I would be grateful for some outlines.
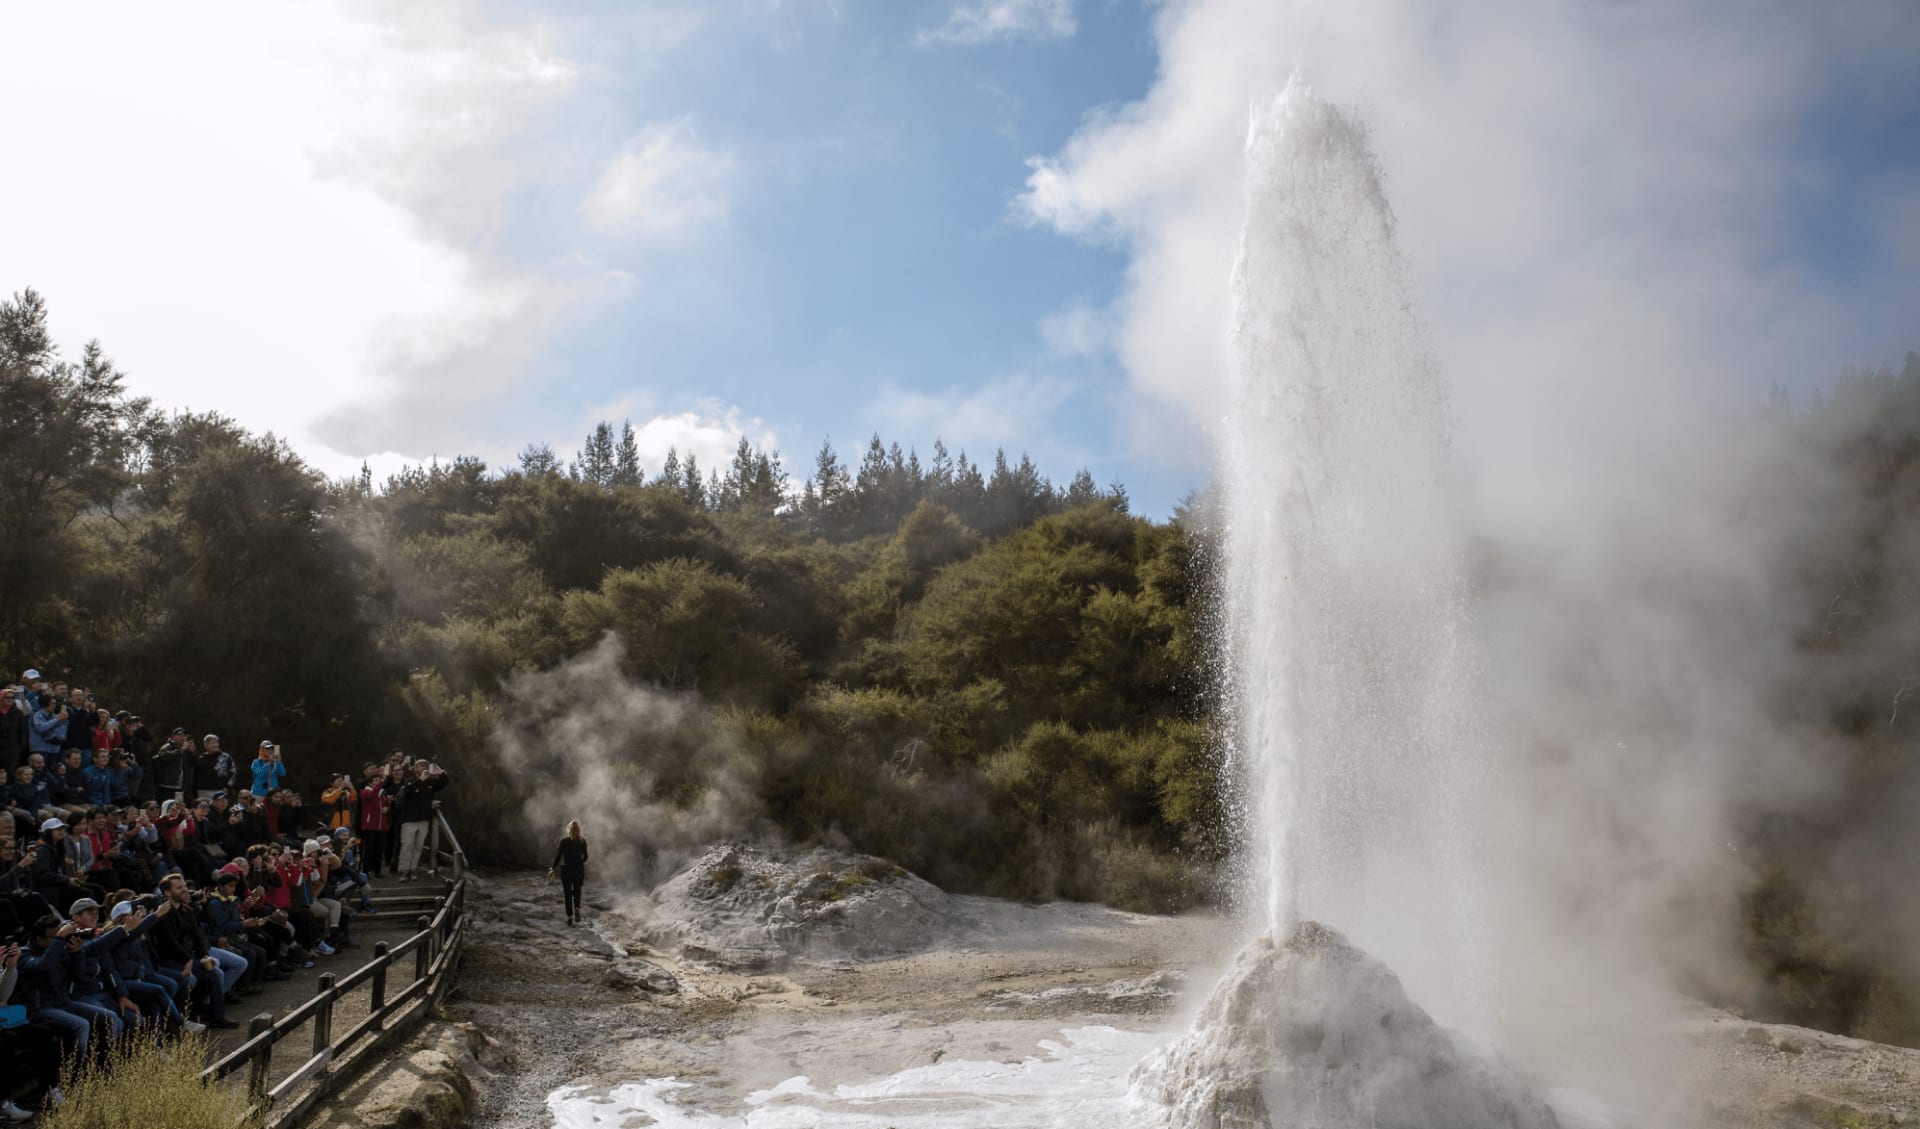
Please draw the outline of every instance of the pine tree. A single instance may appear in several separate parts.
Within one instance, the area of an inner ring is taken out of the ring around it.
[[[616,462],[615,448],[610,423],[601,421],[588,436],[585,444],[573,465],[574,476],[581,481],[605,487],[612,483]]]
[[[636,437],[629,420],[623,421],[611,483],[617,486],[641,486],[645,479],[639,462]]]
[[[850,522],[853,501],[849,476],[839,461],[830,440],[825,440],[816,456],[815,474],[808,482],[802,501],[802,513],[817,536],[836,537],[844,533]]]
[[[684,480],[677,448],[670,446],[661,473],[654,484],[676,490],[684,490]]]
[[[754,476],[755,452],[744,435],[738,441],[732,461],[721,483],[719,497],[712,501],[716,509],[727,511],[741,509]]]
[[[1083,467],[1072,479],[1063,498],[1064,503],[1068,508],[1089,504],[1099,499],[1100,495],[1090,471]]]
[[[681,490],[683,498],[692,508],[701,509],[706,508],[708,499],[706,485],[700,474],[695,455],[689,452],[681,472]]]
[[[521,473],[527,478],[539,478],[560,474],[561,467],[550,446],[544,443],[529,444],[519,455]]]

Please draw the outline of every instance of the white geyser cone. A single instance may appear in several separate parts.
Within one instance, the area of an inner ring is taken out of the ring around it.
[[[1486,1058],[1435,1022],[1408,997],[1393,972],[1323,925],[1307,921],[1295,927],[1281,944],[1263,936],[1250,944],[1211,995],[1191,1032],[1137,1066],[1132,1080],[1136,1095],[1169,1108],[1173,1129],[1559,1129],[1555,1113],[1508,1067]]]

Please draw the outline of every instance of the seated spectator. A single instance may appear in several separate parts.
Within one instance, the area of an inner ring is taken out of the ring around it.
[[[204,925],[211,943],[218,948],[237,953],[246,959],[246,968],[236,985],[241,991],[257,986],[264,978],[267,971],[268,957],[266,951],[252,943],[238,894],[240,886],[238,865],[223,867],[216,876],[216,882],[204,905]]]
[[[97,901],[105,892],[102,888],[83,882],[68,860],[65,845],[67,826],[59,817],[50,817],[41,824],[40,838],[28,853],[31,878],[35,890],[53,906],[67,905],[80,898],[91,897]]]
[[[81,815],[89,806],[84,765],[85,751],[70,747],[64,754],[49,777],[48,783],[53,806],[71,817]]]
[[[68,956],[69,991],[75,1004],[89,1005],[109,1013],[109,1033],[116,1039],[140,1022],[140,1007],[127,995],[114,972],[110,958],[112,944],[118,939],[119,929],[111,928],[104,933],[98,929],[100,904],[89,898],[76,901],[67,913],[71,923],[76,929],[69,942],[78,942]]]
[[[149,936],[158,966],[180,968],[183,974],[194,979],[195,992],[194,1001],[201,1021],[217,1029],[229,1029],[239,1026],[225,1018],[229,991],[245,967],[244,957],[211,947],[199,923],[195,895],[182,876],[172,874],[162,883],[162,900],[154,912],[157,919]]]
[[[363,841],[353,837],[349,828],[339,828],[334,831],[334,852],[338,857],[339,863],[331,877],[333,896],[344,902],[358,899],[358,913],[374,913],[375,908],[372,902],[369,876],[361,867]]]
[[[303,843],[303,859],[313,865],[307,877],[314,912],[324,923],[326,944],[333,949],[357,947],[348,934],[352,912],[332,891],[332,876],[340,862],[331,849],[331,840],[313,839]]]
[[[112,923],[120,929],[118,939],[110,947],[116,975],[129,994],[164,1031],[202,1032],[207,1028],[201,1023],[186,1019],[180,1004],[190,995],[189,980],[176,969],[169,973],[156,967],[147,938],[156,921],[147,908],[128,898],[114,904],[110,915]]]
[[[156,825],[168,858],[186,875],[196,883],[211,883],[215,865],[200,845],[198,826],[191,810],[178,800],[168,800],[161,805],[161,816]]]
[[[18,1122],[30,1119],[33,1114],[20,1103],[39,1104],[44,1109],[59,1104],[62,1096],[57,1086],[61,1064],[60,1041],[53,1029],[39,1024],[24,1022],[0,1028],[0,1118]],[[20,976],[21,945],[10,938],[0,943],[0,1004],[11,1000],[17,992]],[[18,936],[24,940],[27,934],[23,930]]]
[[[31,860],[23,857],[16,840],[9,838],[0,841],[0,938],[19,937],[23,939],[29,934],[31,924],[46,914],[55,912],[53,906],[34,887],[30,870]]]
[[[110,802],[117,806],[125,806],[131,803],[144,772],[125,750],[113,750],[109,755],[108,767],[112,777],[110,788],[112,798]]]
[[[83,946],[76,925],[62,920],[58,914],[48,914],[37,920],[32,927],[32,941],[21,957],[17,1001],[26,1007],[29,1019],[55,1029],[72,1048],[75,1059],[83,1063],[90,1061],[90,1050],[103,1047],[104,1040],[95,1038],[96,1033],[109,1036],[118,1032],[121,1023],[114,1011],[76,1000],[71,994],[72,964]]]

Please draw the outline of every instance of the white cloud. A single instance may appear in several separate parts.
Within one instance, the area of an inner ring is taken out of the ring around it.
[[[1012,455],[1027,449],[1038,458],[1049,454],[1049,465],[1061,456],[1078,453],[1055,451],[1057,439],[1047,422],[1052,413],[1074,397],[1076,385],[1055,377],[1017,374],[988,381],[978,386],[952,387],[932,393],[890,385],[883,387],[873,407],[883,435],[942,439],[950,450],[965,448],[974,461],[990,460],[993,448],[1004,447]]]
[[[1111,311],[1077,301],[1043,318],[1038,326],[1039,335],[1052,352],[1062,357],[1089,358],[1101,356],[1111,349],[1115,327]]]
[[[689,455],[694,456],[702,473],[717,470],[724,474],[742,438],[770,453],[778,448],[777,437],[763,420],[745,414],[739,407],[707,402],[695,410],[656,416],[633,426],[642,466],[649,477],[659,474],[669,449],[677,450],[683,464]]]
[[[691,119],[654,123],[636,133],[608,165],[581,206],[586,217],[598,227],[632,234],[648,240],[667,240],[680,237],[726,216],[735,160],[728,150],[703,144]]]
[[[12,137],[35,171],[0,179],[0,209],[13,218],[0,271],[0,291],[33,286],[49,298],[56,334],[70,346],[97,333],[140,393],[165,406],[224,411],[252,429],[276,431],[329,474],[350,473],[365,456],[383,461],[509,446],[523,440],[525,421],[506,411],[552,336],[620,296],[631,277],[586,265],[596,250],[559,266],[521,262],[506,251],[509,208],[607,145],[584,116],[556,131],[586,72],[562,49],[572,40],[550,23],[504,21],[452,0],[383,8],[347,0],[219,2],[168,11],[131,1],[83,10],[53,4],[12,12],[0,44],[0,97],[38,108],[15,124]],[[682,39],[693,17],[677,16]]]
[[[922,46],[934,44],[975,45],[999,39],[1029,38],[1046,40],[1072,37],[1077,29],[1072,0],[974,0],[955,5],[941,27],[921,31],[915,41]]]

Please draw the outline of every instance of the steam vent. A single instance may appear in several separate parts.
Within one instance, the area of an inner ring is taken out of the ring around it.
[[[1206,1003],[1191,1032],[1142,1064],[1133,1076],[1137,1093],[1171,1107],[1175,1129],[1559,1129],[1555,1115],[1511,1070],[1480,1055],[1437,1024],[1408,998],[1395,974],[1322,924],[1299,924],[1281,945],[1263,937],[1248,946]]]

